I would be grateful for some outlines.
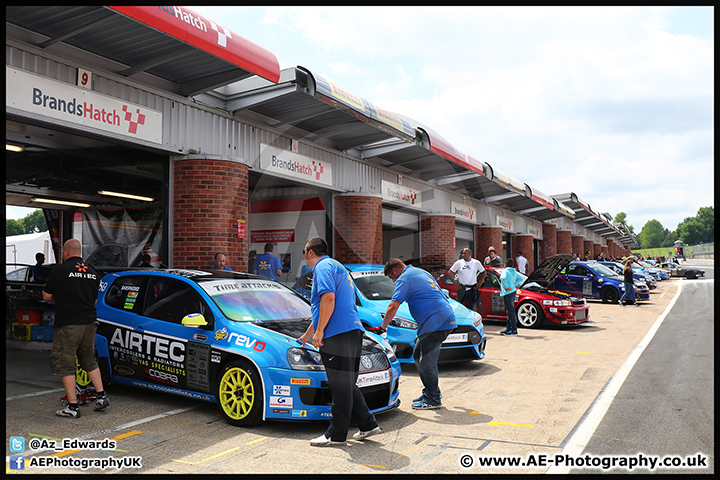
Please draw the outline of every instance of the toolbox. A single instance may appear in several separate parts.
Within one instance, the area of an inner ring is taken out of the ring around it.
[[[24,324],[41,324],[43,317],[43,312],[40,310],[19,308],[16,309],[17,323]]]
[[[53,333],[54,327],[45,325],[31,325],[31,330],[30,339],[33,341],[44,341],[49,342],[53,340]]]
[[[12,323],[12,336],[13,340],[29,341],[31,336],[31,331],[32,325],[30,324]]]

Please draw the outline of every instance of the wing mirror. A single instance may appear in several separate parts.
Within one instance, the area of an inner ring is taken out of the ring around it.
[[[187,327],[196,328],[208,325],[208,324],[203,315],[198,313],[192,313],[187,315],[182,319],[181,324]]]

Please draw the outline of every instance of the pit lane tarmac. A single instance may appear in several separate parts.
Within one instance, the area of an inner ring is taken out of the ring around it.
[[[539,329],[520,329],[517,337],[501,337],[502,323],[486,322],[488,338],[485,360],[439,366],[444,408],[433,411],[411,410],[412,399],[420,395],[422,385],[413,365],[404,366],[400,386],[401,407],[377,417],[384,432],[362,442],[350,440],[344,447],[311,447],[308,441],[326,431],[326,422],[268,422],[248,430],[227,425],[214,405],[147,391],[118,386],[109,388],[111,407],[96,413],[91,405],[81,407],[82,417],[76,420],[56,417],[54,411],[60,408],[61,386],[59,379],[49,374],[49,351],[7,349],[6,358],[6,437],[23,437],[27,443],[32,439],[114,439],[117,447],[111,450],[25,451],[26,466],[33,456],[53,456],[57,458],[104,458],[141,457],[141,468],[123,468],[120,473],[188,474],[201,473],[277,473],[281,474],[350,473],[541,473],[548,467],[534,466],[509,469],[501,467],[464,468],[459,464],[464,454],[491,456],[527,455],[530,451],[550,455],[561,452],[601,393],[674,296],[681,278],[662,282],[641,307],[622,307],[591,301],[589,324],[571,327],[547,325]],[[38,467],[13,470],[6,468],[7,473],[101,473],[101,469]]]

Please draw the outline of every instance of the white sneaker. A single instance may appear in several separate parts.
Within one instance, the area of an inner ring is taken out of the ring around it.
[[[359,431],[353,435],[353,439],[359,440],[363,440],[368,437],[378,434],[382,433],[382,429],[378,426],[371,430],[367,431]]]
[[[322,435],[310,441],[311,446],[342,446],[346,445],[346,441],[341,442],[333,441],[329,438],[322,434]]]

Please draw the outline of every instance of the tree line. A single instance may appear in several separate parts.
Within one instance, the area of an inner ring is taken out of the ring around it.
[[[11,219],[6,219],[6,236],[9,236],[26,234],[43,232],[48,230],[46,219],[42,210],[35,210],[34,212],[23,218],[17,220]]]
[[[680,240],[686,245],[695,245],[703,243],[714,243],[714,207],[700,207],[695,217],[686,217],[673,232],[664,227],[658,220],[652,219],[646,222],[641,231],[637,236],[637,241],[640,249],[649,248],[672,247],[675,241]],[[623,211],[615,216],[614,222],[620,222],[625,223],[629,231],[633,233],[633,228],[626,223],[626,215]]]

